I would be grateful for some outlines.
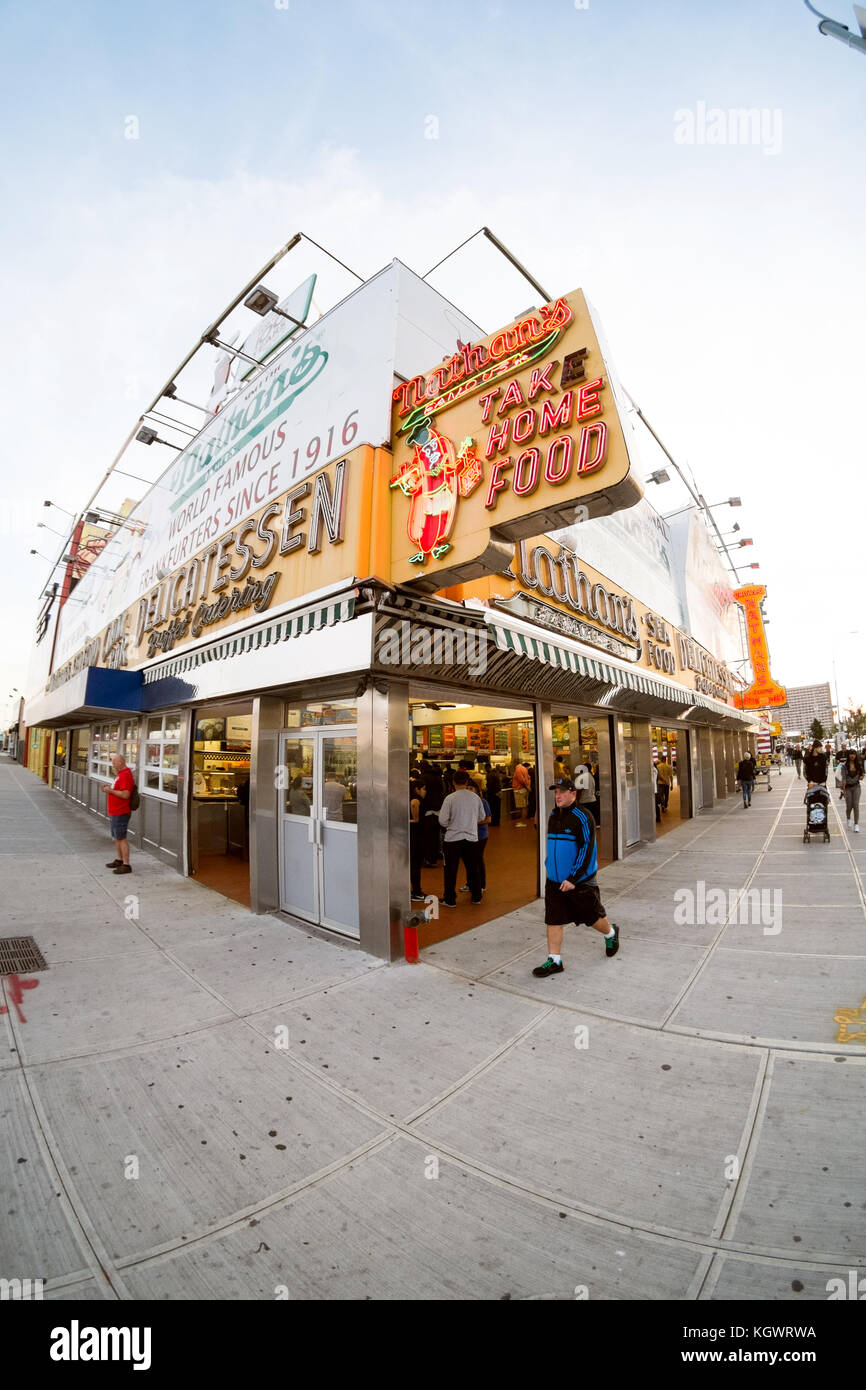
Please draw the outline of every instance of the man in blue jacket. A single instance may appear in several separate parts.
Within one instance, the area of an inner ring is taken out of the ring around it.
[[[596,825],[592,815],[578,803],[575,785],[571,779],[560,779],[549,789],[555,792],[556,806],[549,818],[547,833],[545,916],[549,954],[545,963],[532,971],[535,977],[544,977],[563,971],[561,952],[564,923],[587,924],[604,935],[607,957],[615,956],[619,948],[619,928],[609,922],[601,902],[597,879]]]

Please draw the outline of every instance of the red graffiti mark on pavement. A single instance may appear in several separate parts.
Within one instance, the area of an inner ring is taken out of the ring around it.
[[[9,982],[8,992],[10,1000],[16,1007],[20,1022],[26,1023],[26,1019],[23,1014],[20,1007],[23,1001],[23,991],[36,988],[39,983],[39,979],[22,979],[16,974],[11,974],[1,978]],[[5,1014],[9,1012],[8,1006],[0,1005],[0,1014]]]

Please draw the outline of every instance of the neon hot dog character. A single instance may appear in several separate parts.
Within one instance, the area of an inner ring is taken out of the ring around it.
[[[419,549],[409,562],[422,565],[430,554],[437,560],[451,549],[448,538],[452,530],[459,498],[470,494],[481,480],[483,470],[472,439],[465,439],[456,453],[453,443],[427,422],[418,423],[406,441],[415,448],[413,457],[390,482],[390,488],[399,487],[410,500],[407,528],[410,539]]]

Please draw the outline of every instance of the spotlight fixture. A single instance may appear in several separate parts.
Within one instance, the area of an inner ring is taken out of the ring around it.
[[[182,453],[182,447],[160,438],[155,431],[146,426],[142,426],[135,436],[137,441],[149,446],[156,442],[172,448]]]
[[[663,484],[670,481],[670,474],[663,468],[652,472],[646,480],[648,482],[653,482],[657,484]]]
[[[298,327],[303,327],[302,322],[293,317],[278,306],[278,296],[260,284],[250,293],[244,301],[244,306],[259,315],[264,316],[271,312],[283,317]]]

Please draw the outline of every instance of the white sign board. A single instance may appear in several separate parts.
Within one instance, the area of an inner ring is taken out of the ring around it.
[[[167,575],[271,501],[364,442],[378,446],[389,440],[394,354],[397,266],[392,264],[297,337],[256,375],[172,462],[75,588],[76,603],[66,606],[61,615],[54,665],[55,671],[112,620]]]

